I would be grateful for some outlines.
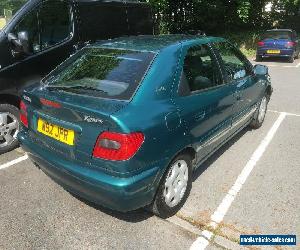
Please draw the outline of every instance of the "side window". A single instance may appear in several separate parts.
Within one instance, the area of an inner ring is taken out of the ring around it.
[[[223,62],[223,69],[226,80],[226,82],[228,82],[246,77],[247,75],[251,74],[252,70],[252,66],[250,62],[245,58],[241,52],[229,43],[225,42],[220,42],[222,43],[215,43],[214,46],[215,50],[217,51]]]
[[[39,41],[38,22],[38,9],[35,9],[33,10],[24,16],[24,18],[16,25],[12,31],[13,34],[18,35],[19,32],[27,31],[29,40],[29,45],[32,51],[33,52],[37,52],[39,49]]]
[[[69,37],[72,31],[71,21],[70,6],[66,2],[60,1],[47,1],[42,4],[39,13],[40,28],[41,50],[43,50],[47,48],[57,44],[61,42]]]
[[[191,93],[192,92],[208,89],[222,84],[222,79],[217,65],[211,51],[208,46],[204,45],[200,45],[189,49],[186,56],[184,61],[183,70],[181,78],[181,85],[179,91],[180,93],[184,89],[186,94],[187,88],[188,87]]]

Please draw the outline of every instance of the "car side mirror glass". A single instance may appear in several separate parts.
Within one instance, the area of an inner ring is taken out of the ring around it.
[[[254,74],[257,75],[267,75],[268,73],[268,67],[263,65],[255,65],[254,68]]]
[[[10,33],[8,35],[8,40],[11,44],[13,48],[12,47],[13,55],[16,57],[22,55],[30,55],[31,53],[31,51],[29,41],[29,37],[27,32],[25,31],[23,31],[18,33],[18,36],[14,35],[16,34]]]

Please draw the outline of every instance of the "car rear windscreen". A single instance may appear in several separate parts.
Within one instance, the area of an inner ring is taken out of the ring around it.
[[[268,39],[275,39],[279,40],[282,39],[287,40],[291,39],[292,35],[292,32],[288,31],[268,31],[270,32],[266,32],[262,37],[263,40]]]
[[[155,56],[155,54],[151,52],[145,52],[128,50],[95,48],[86,48],[81,51],[70,58],[43,80],[49,89],[54,89],[99,97],[122,100],[129,100],[132,96],[148,70]]]

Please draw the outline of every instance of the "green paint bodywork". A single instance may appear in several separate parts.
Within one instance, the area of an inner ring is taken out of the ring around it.
[[[200,36],[172,35],[164,36],[145,36],[121,38],[96,43],[89,46],[91,47],[154,52],[156,56],[144,78],[130,100],[124,101],[112,100],[62,92],[49,91],[39,84],[28,88],[24,91],[23,100],[28,106],[29,129],[25,128],[19,133],[19,139],[22,146],[36,164],[47,174],[69,191],[106,207],[121,211],[127,211],[146,206],[152,202],[162,177],[173,158],[182,151],[190,152],[195,159],[194,164],[195,169],[215,151],[239,131],[250,123],[257,105],[270,86],[269,75],[251,75],[241,80],[219,86],[211,90],[199,92],[188,96],[180,96],[178,90],[185,55],[190,47],[200,44],[209,44],[226,40],[220,38]],[[116,132],[127,133],[138,131],[144,132],[145,142],[135,156],[131,160],[116,162],[92,158],[92,152],[97,138],[100,133],[107,130]],[[76,133],[75,147],[71,147],[44,136],[37,132],[37,122],[38,116],[66,128],[73,129]],[[49,100],[61,103],[62,108],[56,109],[40,105],[39,98],[45,98]],[[87,122],[86,117],[97,118],[103,122]],[[237,91],[242,101],[238,101],[235,95]]]

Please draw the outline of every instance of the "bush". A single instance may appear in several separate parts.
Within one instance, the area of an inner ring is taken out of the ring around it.
[[[240,48],[243,53],[248,57],[254,57],[256,53],[257,42],[259,41],[260,37],[260,36],[262,32],[254,32],[249,31],[245,32],[229,33],[221,34],[218,35],[227,39]]]

